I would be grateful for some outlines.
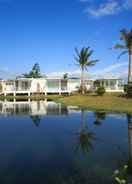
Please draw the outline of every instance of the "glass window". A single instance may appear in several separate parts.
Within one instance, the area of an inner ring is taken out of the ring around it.
[[[114,87],[116,84],[116,80],[110,80],[110,86]]]
[[[104,81],[105,86],[108,87],[109,85],[108,81],[106,81],[108,80]]]
[[[123,81],[121,80],[118,81],[118,86],[121,87],[123,86]]]
[[[57,88],[58,90],[59,86],[59,80],[48,80],[47,83],[48,88]]]
[[[67,80],[61,80],[61,90],[67,90]]]

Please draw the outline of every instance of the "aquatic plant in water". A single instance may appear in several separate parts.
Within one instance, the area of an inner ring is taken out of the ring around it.
[[[115,170],[113,175],[114,181],[118,184],[128,184],[128,180],[127,176],[128,166],[126,165],[125,164],[123,168],[119,170]]]

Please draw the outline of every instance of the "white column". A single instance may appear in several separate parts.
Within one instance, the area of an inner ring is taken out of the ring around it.
[[[108,78],[108,87],[111,91],[111,84],[110,86],[111,82]]]
[[[67,82],[67,87],[68,93],[70,96],[71,92],[70,89],[69,80]]]
[[[48,81],[46,81],[45,84],[44,91],[46,97],[47,95],[47,93],[48,89],[47,91],[48,87]]]
[[[47,86],[45,86],[44,91],[45,96],[47,96]]]
[[[116,86],[115,86],[118,91],[119,88],[119,82],[120,81],[116,80]]]
[[[61,95],[61,79],[59,79],[59,95]]]
[[[16,91],[16,82],[14,80],[14,91]]]

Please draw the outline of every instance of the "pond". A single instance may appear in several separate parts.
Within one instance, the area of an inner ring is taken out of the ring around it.
[[[5,101],[0,103],[0,183],[3,184],[76,184],[112,184],[112,175],[114,170],[126,164],[130,159],[132,162],[132,120],[131,115],[103,112],[94,112],[72,106],[65,107],[65,106],[54,102],[45,100],[46,101],[27,101],[19,102],[15,101],[11,102]]]

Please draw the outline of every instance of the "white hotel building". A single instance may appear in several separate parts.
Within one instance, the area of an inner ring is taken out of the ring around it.
[[[29,96],[33,94],[41,94],[45,95],[50,94],[70,94],[75,92],[79,90],[80,84],[81,83],[79,78],[61,79],[63,78],[52,78],[45,77],[41,78],[37,78],[39,79],[31,78],[20,78],[13,80],[0,80],[0,95],[5,95],[3,96],[10,95],[14,95],[14,96],[22,94],[24,95],[28,95]],[[109,78],[105,79],[99,79],[100,84],[104,86],[106,90],[106,92],[124,92],[123,80],[122,79],[112,78]],[[95,90],[94,84],[94,80],[90,80],[86,79],[85,81],[85,85],[88,91],[93,91]]]

